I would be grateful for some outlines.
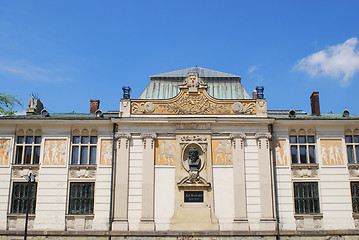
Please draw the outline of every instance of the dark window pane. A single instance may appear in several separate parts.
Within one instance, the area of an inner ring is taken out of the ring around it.
[[[355,147],[356,157],[355,162],[358,163],[359,159],[359,145],[356,145]]]
[[[354,163],[354,155],[353,146],[351,145],[347,145],[347,151],[348,159],[348,163]]]
[[[70,163],[74,164],[78,164],[79,148],[80,147],[74,146],[72,148],[72,162]]]
[[[40,152],[40,148],[39,146],[35,146],[34,148],[33,159],[33,164],[39,164]]]
[[[82,146],[81,149],[80,164],[88,164],[88,147],[86,146]]]
[[[315,140],[314,136],[308,136],[308,143],[315,143]]]
[[[309,157],[310,163],[315,163],[315,146],[309,146]]]
[[[32,148],[31,146],[26,146],[28,147],[25,147],[24,159],[25,158],[24,164],[31,164],[31,156]]]
[[[17,142],[17,143],[21,144],[24,143],[24,137],[23,136],[19,136]]]
[[[78,136],[74,136],[73,139],[73,144],[78,144],[80,139],[80,137]]]
[[[95,136],[91,136],[90,139],[90,143],[93,144],[97,144],[97,137]]]
[[[307,160],[307,147],[305,146],[300,146],[300,162],[303,164],[308,163]]]
[[[81,143],[84,144],[88,144],[89,140],[89,137],[85,136],[81,137]]]
[[[92,214],[93,212],[94,198],[94,183],[70,183],[70,187],[69,206],[69,214]]]
[[[314,182],[302,182],[300,183],[294,183],[294,196],[295,212],[298,214],[307,214],[320,213],[319,200],[318,187],[318,183]]]
[[[352,201],[353,213],[359,213],[359,182],[351,182],[351,189]]]
[[[26,144],[32,144],[33,142],[33,137],[31,136],[27,136],[26,139]]]
[[[26,213],[27,204],[28,184],[27,182],[15,182],[14,181],[13,186],[10,212],[13,213],[18,214],[22,214]],[[30,193],[30,204],[29,213],[31,214],[35,214],[36,202],[37,182],[33,182],[30,186],[31,186]]]
[[[355,135],[357,136],[354,136],[354,143],[359,143],[359,136]]]
[[[291,146],[291,151],[292,163],[298,163],[298,159],[297,146]]]
[[[41,137],[40,136],[36,136],[35,139],[35,144],[41,144]]]
[[[346,143],[353,143],[352,136],[345,136],[345,139]]]
[[[17,146],[16,149],[15,165],[16,164],[22,164],[22,159],[23,147],[21,146]]]
[[[299,143],[306,143],[306,136],[300,136],[298,137]]]
[[[91,146],[90,149],[90,164],[96,164],[96,148],[95,146]]]
[[[290,143],[297,143],[297,136],[290,136]]]

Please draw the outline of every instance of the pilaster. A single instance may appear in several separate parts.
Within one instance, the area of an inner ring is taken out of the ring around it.
[[[275,230],[275,221],[273,213],[273,201],[272,180],[272,176],[271,171],[272,167],[271,165],[270,156],[269,139],[271,139],[271,134],[266,132],[260,132],[255,135],[258,142],[258,156],[259,164],[260,186],[260,191],[261,211],[260,230]]]
[[[125,132],[118,132],[115,134],[116,142],[116,156],[115,167],[114,206],[114,217],[112,225],[112,229],[116,231],[128,231],[128,197],[129,163],[130,149],[129,142],[132,134]]]
[[[154,133],[142,133],[141,137],[143,140],[143,163],[142,194],[142,213],[140,225],[140,230],[147,231],[155,231],[154,216],[154,150],[155,146],[154,139],[158,136]]]
[[[249,226],[247,217],[246,200],[245,168],[244,147],[244,143],[246,136],[243,132],[234,133],[230,134],[230,138],[232,139],[233,155],[233,166],[234,194],[235,213],[234,222],[234,231],[249,231]]]

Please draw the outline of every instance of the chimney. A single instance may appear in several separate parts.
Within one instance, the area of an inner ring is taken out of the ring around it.
[[[254,97],[252,98],[256,100],[258,97],[257,90],[254,90],[252,96]]]
[[[320,114],[319,96],[319,92],[313,92],[311,95],[310,99],[311,101],[311,105],[312,115],[314,115],[319,116]]]
[[[95,112],[99,109],[100,101],[101,100],[95,99],[91,99],[90,102],[90,114],[95,114]]]

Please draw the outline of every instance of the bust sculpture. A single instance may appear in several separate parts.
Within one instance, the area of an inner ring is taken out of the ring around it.
[[[188,160],[189,170],[189,180],[190,182],[194,182],[194,180],[198,178],[201,165],[201,160],[199,157],[199,153],[197,148],[195,147],[190,147],[188,153],[188,158],[185,160]]]

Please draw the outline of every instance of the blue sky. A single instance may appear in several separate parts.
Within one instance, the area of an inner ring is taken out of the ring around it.
[[[131,98],[137,98],[149,82],[149,76],[190,67],[197,66],[242,76],[242,84],[250,94],[257,85],[263,85],[269,109],[299,109],[310,112],[310,96],[313,91],[319,91],[321,111],[340,113],[346,108],[353,114],[359,114],[358,94],[359,84],[359,1],[207,1],[194,0],[190,1],[78,1],[21,1],[3,0],[0,6],[0,74],[1,92],[14,95],[21,99],[26,108],[30,93],[36,93],[50,112],[89,112],[90,99],[100,99],[101,111],[118,110],[122,92],[121,87],[129,85],[132,89]]]

